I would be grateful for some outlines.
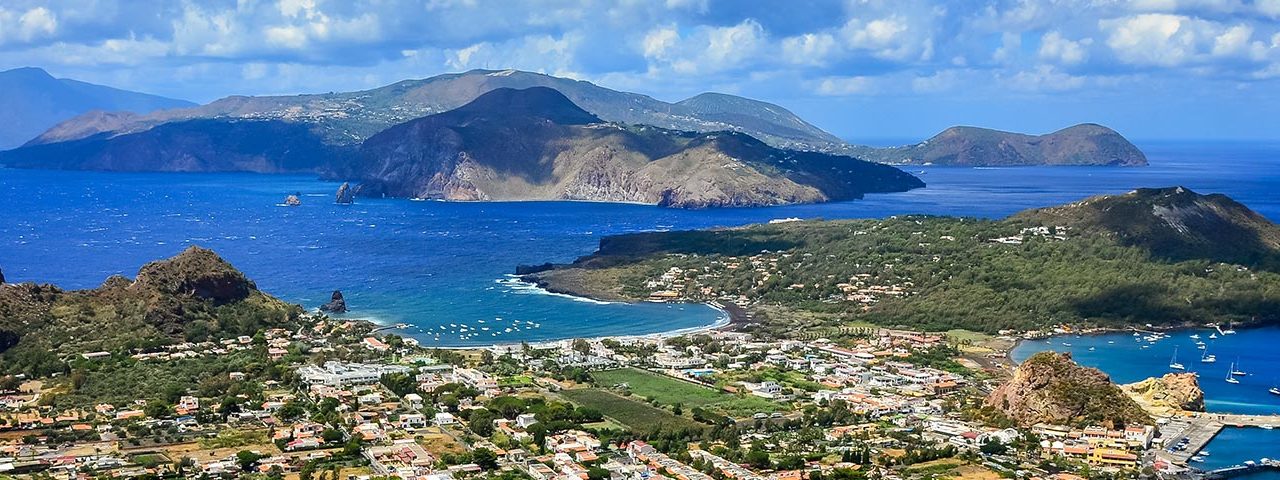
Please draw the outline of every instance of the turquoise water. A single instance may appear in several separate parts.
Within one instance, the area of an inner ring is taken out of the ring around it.
[[[659,332],[706,326],[721,320],[723,313],[701,305],[607,304],[550,295],[514,282],[507,276],[519,264],[568,261],[593,251],[603,235],[641,231],[735,226],[781,218],[870,218],[909,213],[1001,217],[1026,208],[1062,203],[1101,193],[1119,193],[1143,186],[1184,185],[1200,191],[1227,193],[1273,219],[1279,218],[1280,144],[1188,143],[1143,145],[1154,165],[1146,168],[1122,169],[1102,167],[912,168],[930,187],[905,193],[873,195],[859,201],[786,207],[687,211],[635,205],[553,202],[491,203],[416,202],[398,199],[362,199],[354,206],[333,205],[334,184],[299,175],[118,173],[0,170],[0,267],[11,281],[43,281],[71,288],[94,287],[111,274],[133,275],[144,262],[173,255],[192,243],[212,248],[247,273],[265,291],[312,308],[324,302],[333,289],[343,290],[354,316],[415,326],[405,332],[431,345],[451,346]],[[475,336],[427,333],[456,329],[448,324],[475,327]],[[302,207],[278,207],[286,194],[302,193]]]
[[[1206,411],[1264,415],[1280,414],[1280,395],[1269,394],[1268,389],[1280,385],[1280,355],[1274,348],[1280,340],[1280,327],[1241,329],[1235,334],[1209,338],[1216,331],[1209,329],[1180,331],[1152,344],[1129,333],[1078,336],[1072,335],[1021,343],[1012,353],[1013,361],[1020,362],[1036,352],[1047,350],[1070,352],[1077,362],[1103,370],[1119,383],[1129,383],[1170,372],[1169,364],[1177,347],[1177,359],[1188,371],[1200,373],[1199,382],[1206,395]],[[1206,447],[1212,453],[1200,467],[1211,469],[1239,464],[1244,461],[1280,457],[1280,430],[1266,430],[1258,428],[1230,428],[1225,430]],[[1198,349],[1191,334],[1197,334],[1206,345],[1206,351],[1216,356],[1214,364],[1201,362],[1202,351]],[[1226,383],[1227,372],[1233,362],[1239,362],[1239,369],[1248,374],[1237,378],[1240,384]],[[1280,478],[1280,474],[1265,472],[1247,478]],[[1280,427],[1280,415],[1274,423]]]

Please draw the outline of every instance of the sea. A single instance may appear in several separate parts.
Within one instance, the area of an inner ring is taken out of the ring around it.
[[[112,274],[131,276],[146,262],[175,255],[192,244],[214,249],[269,293],[312,309],[327,301],[333,290],[341,290],[351,310],[347,315],[388,325],[407,324],[398,333],[418,339],[424,346],[455,347],[596,336],[656,334],[700,329],[727,321],[725,313],[704,304],[612,303],[552,294],[513,277],[516,265],[569,261],[592,252],[603,236],[633,232],[729,227],[787,218],[816,219],[881,218],[905,213],[1000,218],[1027,208],[1062,204],[1098,194],[1122,193],[1141,187],[1184,186],[1201,193],[1225,193],[1275,221],[1280,221],[1280,142],[1140,142],[1152,165],[1141,168],[1081,167],[974,168],[925,166],[904,168],[929,184],[926,188],[838,203],[761,208],[678,210],[639,205],[581,202],[523,202],[471,203],[360,198],[353,206],[333,203],[337,184],[305,175],[269,175],[234,173],[114,173],[0,169],[0,269],[9,282],[38,281],[70,288],[93,288]],[[1280,375],[1280,353],[1264,348],[1280,341],[1280,330],[1244,330],[1212,347],[1220,363],[1204,374],[1210,410],[1248,412],[1275,412],[1280,398],[1267,398],[1263,387]],[[1124,381],[1163,373],[1174,342],[1187,343],[1184,335],[1136,353],[1130,339],[1109,344],[1103,336],[1077,340],[1074,345],[1102,342],[1077,357]],[[1262,431],[1229,434],[1249,457],[1280,456],[1280,435]],[[1212,381],[1236,356],[1252,374],[1234,391]],[[1180,352],[1192,365],[1199,351],[1182,345]],[[1232,461],[1214,442],[1212,460]],[[285,196],[297,193],[303,205],[283,206]],[[1028,343],[1014,353],[1025,357],[1036,346]]]

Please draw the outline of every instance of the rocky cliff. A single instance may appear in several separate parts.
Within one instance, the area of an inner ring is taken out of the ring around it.
[[[973,127],[952,127],[919,144],[890,148],[852,146],[845,151],[866,160],[894,164],[976,166],[1078,165],[1127,166],[1146,166],[1146,156],[1134,145],[1112,129],[1097,124],[1081,124],[1043,135],[1030,135]]]
[[[1079,366],[1067,353],[1041,352],[1029,358],[1016,368],[1012,377],[989,394],[985,403],[1025,426],[1041,423],[1078,426],[1099,425],[1114,427],[1136,424],[1150,424],[1151,420],[1141,407],[1127,396],[1101,370]]]
[[[1198,385],[1198,381],[1194,374],[1188,373],[1170,373],[1158,378],[1148,378],[1142,381],[1121,386],[1122,390],[1131,398],[1154,416],[1167,416],[1180,411],[1204,411],[1204,394]]]
[[[363,194],[456,200],[586,200],[644,203],[687,208],[792,204],[859,199],[864,193],[902,191],[923,186],[923,182],[895,168],[832,155],[776,149],[746,135],[732,132],[696,133],[609,123],[582,109],[555,90],[537,87],[523,90],[497,89],[458,109],[393,126],[363,143],[358,160],[334,171],[333,178],[360,182]]]

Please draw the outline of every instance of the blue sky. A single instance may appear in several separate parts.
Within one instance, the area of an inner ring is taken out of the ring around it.
[[[354,90],[474,68],[517,68],[570,77],[674,101],[708,90],[732,93],[782,104],[832,133],[854,140],[923,138],[951,125],[964,124],[1040,133],[1085,121],[1104,123],[1136,139],[1280,138],[1280,0],[998,0],[935,2],[909,0],[787,1],[717,0],[503,0],[228,0],[224,1],[6,0],[0,3],[0,69],[36,65],[60,76],[204,102],[230,94],[283,94]]]

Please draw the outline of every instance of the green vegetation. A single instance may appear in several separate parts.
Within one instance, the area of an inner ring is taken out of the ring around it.
[[[655,429],[666,428],[689,429],[702,429],[703,427],[694,421],[675,415],[665,410],[653,407],[635,400],[594,388],[565,390],[559,394],[577,404],[596,410],[609,417],[634,429]]]
[[[941,217],[907,216],[880,220],[823,221],[760,225],[730,230],[646,233],[604,239],[599,253],[541,277],[553,287],[560,272],[574,272],[581,284],[612,280],[622,285],[601,284],[600,290],[623,292],[626,297],[642,298],[653,290],[644,284],[677,266],[684,271],[685,298],[703,300],[742,295],[757,300],[756,318],[765,330],[782,337],[860,322],[942,331],[963,329],[990,334],[1002,329],[1036,329],[1059,323],[1117,326],[1138,324],[1179,325],[1210,321],[1273,322],[1280,318],[1280,274],[1198,259],[1176,261],[1157,256],[1141,246],[1130,246],[1104,234],[1067,231],[1064,239],[1029,233],[1021,244],[994,243],[992,239],[1018,235],[1031,224],[1024,219],[999,221]],[[846,291],[860,282],[865,286],[900,287],[906,295],[879,294],[873,303],[865,304],[846,298]],[[809,312],[805,315],[778,315],[772,311]]]
[[[177,256],[143,266],[134,282],[116,275],[94,290],[66,291],[48,285],[25,284],[0,286],[0,374],[25,374],[36,377],[68,372],[81,353],[102,351],[121,354],[139,351],[158,351],[160,347],[180,341],[198,342],[254,335],[265,328],[294,326],[301,310],[262,293],[240,272],[209,250],[192,247]]]
[[[628,390],[632,395],[648,399],[659,405],[681,408],[690,407],[699,407],[735,417],[746,417],[758,412],[772,412],[783,410],[782,406],[763,398],[746,395],[734,395],[660,374],[632,368],[592,372],[592,377],[598,386],[604,388],[612,388],[617,385],[626,384]]]

